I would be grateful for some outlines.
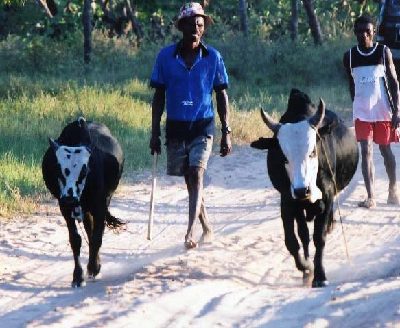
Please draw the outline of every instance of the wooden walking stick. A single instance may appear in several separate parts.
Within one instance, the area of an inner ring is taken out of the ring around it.
[[[150,240],[152,239],[152,231],[154,212],[154,203],[156,184],[156,173],[158,157],[158,154],[155,152],[153,156],[153,160],[152,179],[152,186],[150,202],[150,210],[149,215],[148,230],[147,239]]]

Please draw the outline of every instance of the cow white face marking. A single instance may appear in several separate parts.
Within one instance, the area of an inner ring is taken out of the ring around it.
[[[59,145],[55,151],[56,158],[61,169],[61,175],[58,179],[60,190],[60,198],[69,199],[76,201],[79,201],[86,182],[86,179],[89,171],[88,166],[90,155],[90,151],[86,146],[72,147]]]
[[[309,121],[305,120],[297,123],[292,123],[282,124],[278,132],[277,137],[281,148],[287,160],[285,167],[291,183],[291,194],[294,199],[308,199],[313,203],[317,200],[322,198],[322,194],[316,183],[318,168],[318,157],[316,145],[317,137],[315,128],[310,125]]]

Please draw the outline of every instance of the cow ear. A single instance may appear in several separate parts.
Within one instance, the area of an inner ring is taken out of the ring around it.
[[[278,132],[281,125],[280,123],[275,121],[270,115],[263,111],[262,107],[260,110],[261,116],[264,122],[271,131],[275,134]]]
[[[53,150],[55,152],[58,150],[59,146],[59,145],[54,139],[50,138],[47,140],[49,140],[49,144],[50,146]]]
[[[279,143],[278,142],[277,138],[264,138],[262,137],[257,140],[252,142],[251,142],[250,146],[253,148],[260,149],[271,149],[278,148]]]
[[[324,101],[320,98],[320,103],[319,103],[317,112],[309,119],[309,124],[313,127],[317,129],[321,126],[323,120],[325,115],[325,105]]]

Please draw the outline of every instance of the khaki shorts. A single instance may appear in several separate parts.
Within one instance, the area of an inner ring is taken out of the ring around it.
[[[167,140],[167,174],[175,176],[184,176],[187,172],[189,167],[198,167],[206,169],[209,157],[211,153],[213,141],[213,136],[200,136],[190,142],[171,139]]]

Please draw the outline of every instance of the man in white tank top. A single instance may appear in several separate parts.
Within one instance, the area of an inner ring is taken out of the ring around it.
[[[360,143],[362,159],[361,163],[363,176],[367,192],[367,198],[358,205],[362,207],[371,208],[376,206],[374,185],[373,142],[379,145],[379,149],[384,161],[389,180],[388,196],[387,203],[399,205],[400,201],[397,191],[396,174],[396,162],[390,146],[390,142],[398,142],[397,130],[400,120],[398,111],[399,107],[399,87],[390,49],[383,45],[373,42],[375,32],[374,21],[370,16],[364,15],[356,19],[354,25],[354,32],[359,44],[352,48],[344,54],[343,61],[349,80],[349,88],[353,105],[353,117],[357,141]]]

